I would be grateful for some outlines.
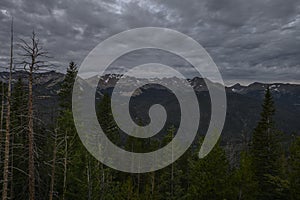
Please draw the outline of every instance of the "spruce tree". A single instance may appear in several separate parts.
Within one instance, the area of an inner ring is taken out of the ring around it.
[[[201,159],[198,158],[197,153],[194,156],[189,162],[190,170],[190,184],[189,188],[188,193],[189,194],[188,199],[212,199],[219,200],[228,199],[232,199],[232,193],[229,182],[230,174],[230,170],[228,161],[226,157],[225,152],[218,143],[213,149],[205,158]]]
[[[300,189],[299,191],[300,185],[300,136],[296,137],[292,144],[290,148],[290,160],[289,158],[290,170],[289,177],[290,181],[290,185],[291,199],[293,200],[300,199]]]
[[[65,76],[64,80],[61,86],[61,89],[59,93],[60,101],[60,105],[64,110],[66,109],[71,110],[72,108],[72,94],[74,82],[77,74],[77,68],[76,64],[72,61],[69,63],[69,67],[67,68],[67,72]]]
[[[112,114],[111,105],[111,101],[110,97],[106,92],[99,103],[97,101],[97,115],[99,123],[100,124],[103,131],[112,142],[118,145],[120,142],[120,137],[118,132],[118,128],[115,122]]]
[[[260,120],[257,125],[253,133],[251,152],[253,163],[254,177],[257,182],[258,186],[258,199],[277,199],[281,195],[279,186],[277,181],[273,180],[279,179],[281,175],[280,166],[279,159],[280,161],[281,151],[279,137],[279,131],[275,129],[273,117],[275,112],[274,102],[269,88],[267,88],[262,106],[262,111],[260,115]]]
[[[28,195],[27,192],[24,192],[24,186],[28,186],[27,179],[27,175],[23,173],[26,172],[28,168],[27,164],[28,160],[28,147],[27,143],[28,139],[25,128],[28,122],[26,109],[27,105],[27,96],[25,86],[20,76],[17,81],[14,85],[12,95],[12,106],[11,127],[13,135],[14,144],[11,148],[13,153],[12,160],[14,166],[11,170],[13,175],[13,188],[14,198],[19,199],[28,199]]]
[[[77,178],[78,173],[74,175],[74,171],[78,172],[78,167],[81,167],[80,171],[85,168],[85,150],[82,145],[77,135],[76,129],[74,123],[71,108],[72,110],[72,94],[73,86],[77,72],[77,68],[75,62],[70,62],[63,82],[60,89],[59,94],[59,102],[61,109],[57,122],[58,126],[59,143],[62,143],[58,149],[57,158],[62,161],[62,166],[57,170],[60,175],[58,181],[60,187],[57,189],[61,195],[61,199],[66,199],[68,196],[73,198],[75,197],[71,195],[75,195],[73,190],[83,189],[84,187],[78,185],[78,181],[86,180],[84,175],[78,179]],[[73,163],[77,163],[74,166]],[[77,187],[77,189],[72,188]],[[73,184],[70,183],[73,182]]]
[[[252,158],[247,151],[243,151],[241,154],[240,160],[240,164],[239,168],[235,171],[235,176],[234,176],[232,181],[234,181],[236,185],[236,191],[237,199],[250,200],[256,200],[257,194],[257,183],[254,178],[253,165],[253,163]]]
[[[184,171],[182,170],[183,166],[180,166],[180,160],[184,157],[180,157],[177,161],[173,162],[168,166],[161,170],[160,169],[159,183],[158,187],[159,191],[159,197],[162,199],[166,199],[170,200],[177,199],[186,199],[187,196],[186,191],[187,193],[187,188],[186,186],[185,188],[183,183],[184,179],[183,175]],[[172,141],[176,133],[176,128],[173,126],[169,126],[171,127],[167,129],[167,133],[163,139],[161,148],[166,145]],[[174,144],[173,144],[170,152],[167,152],[167,155],[172,155],[175,153],[174,152],[178,151],[178,147]]]

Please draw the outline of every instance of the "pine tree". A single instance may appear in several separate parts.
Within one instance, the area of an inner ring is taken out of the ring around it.
[[[290,157],[289,162],[290,168],[289,177],[290,181],[290,185],[291,199],[294,200],[300,199],[300,189],[299,191],[300,185],[300,138],[299,136],[295,138],[290,148]]]
[[[237,190],[237,199],[242,200],[240,199],[247,200],[256,200],[258,187],[257,189],[257,182],[255,181],[253,169],[253,163],[251,155],[249,155],[249,152],[245,151],[244,150],[241,154],[239,170],[238,168],[235,172],[235,176],[233,177],[233,181],[235,182]]]
[[[253,163],[253,167],[255,179],[258,185],[258,199],[275,199],[281,196],[280,186],[280,178],[281,174],[279,161],[282,154],[280,146],[279,135],[279,131],[276,130],[274,126],[273,115],[274,117],[275,111],[274,102],[269,88],[267,88],[265,95],[264,101],[262,107],[261,118],[256,127],[253,133],[251,152]]]
[[[97,115],[99,123],[100,124],[103,131],[112,142],[118,145],[120,142],[120,140],[117,126],[115,122],[112,114],[111,105],[111,101],[110,96],[106,93],[105,93],[100,101],[97,106]]]
[[[175,199],[186,199],[186,195],[187,189],[183,184],[184,178],[184,171],[182,170],[183,166],[180,166],[180,161],[181,157],[180,159],[174,162],[173,162],[168,166],[160,171],[159,182],[158,188],[161,200],[162,199],[166,199],[170,200]],[[176,132],[176,128],[173,126],[169,126],[171,127],[167,129],[167,133],[164,138],[162,142],[162,146],[166,145],[172,141],[174,137]],[[170,155],[173,155],[178,149],[175,144],[173,145],[172,146],[171,151],[166,154]]]
[[[82,144],[80,143],[75,127],[74,123],[71,108],[72,110],[72,95],[73,85],[75,81],[75,78],[77,74],[77,68],[75,62],[70,62],[69,66],[67,69],[67,74],[66,74],[59,93],[59,99],[61,110],[59,114],[58,123],[58,134],[60,137],[57,136],[56,140],[60,140],[56,142],[63,144],[59,147],[55,147],[58,155],[55,156],[62,158],[63,167],[57,170],[61,172],[62,179],[58,180],[61,186],[62,187],[58,189],[62,195],[62,199],[65,199],[67,194],[69,174],[71,169],[69,168],[69,164],[75,163],[73,159],[77,158],[76,156],[77,148],[81,149]],[[81,161],[83,162],[84,160],[79,159],[78,162]]]
[[[232,199],[232,193],[230,185],[230,170],[228,161],[226,157],[225,152],[217,143],[212,151],[203,159],[198,159],[197,152],[189,162],[190,170],[190,184],[188,194],[189,194],[188,199],[212,199],[219,200],[228,199]]]
[[[60,101],[60,107],[64,110],[66,109],[71,110],[72,108],[72,94],[74,82],[77,74],[77,66],[72,60],[69,64],[69,67],[67,68],[67,72],[66,74],[59,93]]]
[[[25,164],[28,162],[28,140],[26,127],[28,123],[27,118],[27,114],[26,110],[27,106],[27,97],[26,90],[25,86],[21,77],[19,77],[17,81],[14,85],[12,95],[12,99],[11,128],[13,135],[12,134],[14,143],[11,148],[13,153],[12,160],[13,166],[11,169],[13,176],[13,187],[11,186],[12,189],[11,194],[13,193],[15,199],[27,199],[28,197],[26,190],[24,192],[24,186],[28,186],[26,171],[28,170],[28,165]]]

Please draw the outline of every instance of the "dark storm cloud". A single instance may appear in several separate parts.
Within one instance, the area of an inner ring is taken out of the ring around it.
[[[16,38],[28,37],[34,28],[44,45],[54,58],[53,61],[60,66],[59,71],[65,71],[68,61],[73,60],[80,63],[88,53],[100,42],[111,35],[132,28],[148,26],[154,26],[170,28],[180,31],[192,37],[205,47],[219,67],[225,82],[232,83],[237,81],[245,83],[256,81],[273,82],[271,81],[299,82],[300,72],[300,0],[203,0],[138,0],[53,0],[0,0],[0,22],[1,26],[0,33],[0,63],[5,66],[7,62],[10,16],[13,15],[15,20],[15,30]],[[178,66],[177,58],[170,57],[158,59],[167,59],[171,65]],[[124,58],[124,63],[135,65],[133,57]],[[158,58],[157,54],[153,53],[153,61]]]

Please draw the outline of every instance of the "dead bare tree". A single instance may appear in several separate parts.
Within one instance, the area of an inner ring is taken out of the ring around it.
[[[63,186],[63,195],[62,199],[65,200],[65,196],[67,188],[66,182],[67,180],[67,165],[68,161],[67,163],[68,159],[67,161],[68,157],[68,147],[67,132],[64,137],[65,144],[64,159],[64,171]]]
[[[6,123],[6,132],[5,141],[4,160],[4,166],[3,181],[3,185],[2,200],[6,200],[9,198],[7,197],[8,191],[8,181],[9,169],[10,141],[10,118],[11,98],[11,80],[13,64],[13,20],[12,18],[11,25],[11,39],[10,56],[9,75],[8,83],[7,100],[7,104]]]
[[[54,139],[53,156],[52,165],[51,176],[50,187],[49,196],[49,200],[53,200],[53,195],[55,179],[56,163],[57,147],[57,129],[55,129],[54,134]]]
[[[4,106],[5,100],[4,102],[5,94],[4,88],[4,84],[2,81],[1,86],[2,91],[1,98],[1,109],[0,124],[0,163],[2,160],[2,140],[3,128],[4,112]]]
[[[42,60],[42,58],[48,58],[48,52],[44,51],[36,36],[35,32],[33,30],[31,38],[31,43],[26,42],[25,40],[21,40],[22,43],[19,46],[23,52],[21,55],[23,59],[22,60],[21,64],[23,64],[24,70],[28,72],[28,110],[28,147],[29,159],[28,163],[29,179],[29,200],[35,200],[35,182],[34,159],[34,132],[33,127],[34,123],[33,108],[33,75],[36,71],[49,67],[46,61]]]

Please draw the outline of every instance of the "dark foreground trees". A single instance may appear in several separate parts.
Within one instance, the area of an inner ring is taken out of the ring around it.
[[[291,199],[293,200],[300,199],[300,189],[299,191],[300,185],[300,137],[298,136],[299,137],[295,137],[290,148],[290,156],[289,163],[290,169],[289,175],[290,185],[290,189]]]
[[[71,61],[60,91],[60,110],[57,120],[46,130],[36,122],[35,135],[40,136],[35,139],[37,150],[35,164],[36,189],[34,197],[38,199],[103,199],[146,199],[214,199],[218,200],[229,199],[243,199],[247,200],[262,199],[299,199],[300,175],[300,139],[295,136],[287,153],[283,151],[280,132],[276,129],[276,125],[273,120],[275,108],[269,89],[266,93],[262,108],[261,118],[253,134],[252,140],[244,146],[244,150],[239,156],[239,163],[230,164],[227,152],[220,141],[206,158],[200,160],[197,155],[201,142],[196,142],[179,160],[167,167],[158,171],[144,174],[131,174],[116,171],[105,166],[90,155],[85,149],[77,135],[73,120],[71,105],[72,88],[77,71],[76,65]],[[16,199],[28,199],[29,186],[28,181],[29,177],[27,164],[29,159],[28,130],[28,97],[27,86],[20,78],[14,85],[12,95],[11,131],[14,138],[13,147],[10,153],[9,172],[7,195]],[[163,138],[142,140],[137,138],[121,136],[112,116],[110,106],[110,96],[106,94],[101,97],[101,101],[96,106],[99,121],[108,136],[112,141],[128,151],[141,152],[153,151],[169,143],[176,133],[176,127],[170,127]]]
[[[194,155],[194,159],[190,159],[189,165],[190,167],[190,186],[188,191],[189,199],[233,199],[234,194],[232,188],[231,178],[232,174],[230,171],[230,167],[224,151],[221,147],[217,144],[214,148],[209,154],[209,155],[204,158],[200,160],[197,156],[199,154]]]
[[[244,145],[243,151],[238,155],[238,162],[232,164],[221,140],[204,160],[197,157],[202,138],[198,138],[192,146],[180,159],[163,169],[154,172],[142,174],[132,174],[116,171],[104,165],[91,156],[83,146],[76,132],[73,120],[71,99],[74,80],[77,73],[77,68],[74,62],[70,63],[59,93],[60,109],[55,120],[46,126],[39,122],[38,116],[34,109],[36,94],[34,90],[34,71],[40,67],[44,67],[44,61],[37,59],[41,56],[45,55],[39,46],[34,33],[30,43],[23,43],[25,69],[29,70],[29,79],[23,81],[21,77],[12,85],[11,98],[8,94],[9,85],[3,83],[1,110],[1,127],[9,127],[9,143],[8,154],[6,153],[3,136],[6,131],[2,131],[0,139],[1,177],[5,177],[0,182],[4,188],[0,191],[4,199],[82,199],[99,199],[103,200],[118,199],[136,200],[163,199],[212,199],[216,200],[233,199],[258,200],[285,199],[300,199],[300,138],[295,135],[289,147],[283,145],[280,131],[277,130],[273,117],[275,113],[275,107],[270,90],[267,88],[262,107],[261,117],[253,133],[252,141]],[[99,104],[95,105],[99,122],[107,135],[114,143],[129,151],[138,152],[148,152],[162,147],[170,142],[176,133],[176,126],[170,126],[162,138],[140,139],[122,135],[115,122],[111,113],[110,98],[109,94],[104,94]],[[11,103],[11,112],[9,116],[8,102]],[[176,152],[176,146],[171,150]]]
[[[286,197],[287,193],[287,184],[285,178],[286,178],[282,167],[283,164],[281,159],[283,154],[281,143],[281,134],[275,127],[273,116],[275,113],[275,109],[274,104],[271,93],[269,88],[267,88],[265,95],[264,101],[262,107],[261,118],[259,122],[253,133],[252,141],[251,154],[253,165],[254,179],[257,183],[257,198],[262,199],[274,199]]]

